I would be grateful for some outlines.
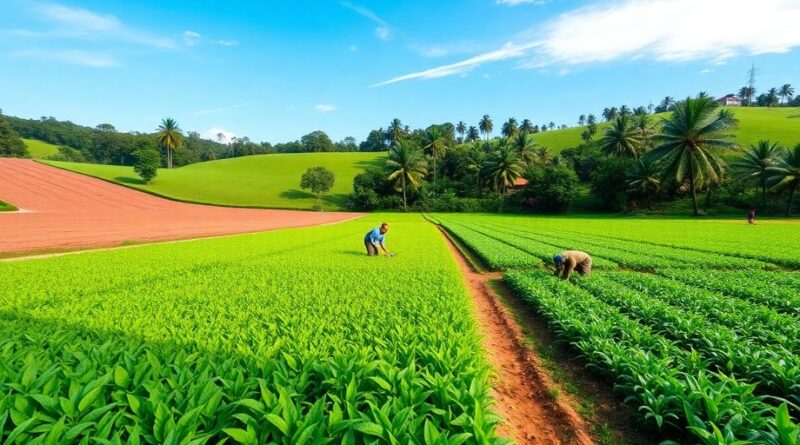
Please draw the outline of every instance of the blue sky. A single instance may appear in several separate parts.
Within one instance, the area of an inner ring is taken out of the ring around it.
[[[293,140],[315,129],[325,130],[335,141],[350,135],[362,140],[370,129],[384,126],[395,116],[415,128],[431,123],[462,120],[474,125],[483,114],[490,114],[497,123],[511,117],[573,125],[580,113],[599,113],[605,105],[646,105],[668,95],[680,97],[704,90],[715,96],[737,91],[746,81],[746,72],[753,63],[759,68],[758,89],[790,83],[800,88],[800,0],[643,0],[586,1],[558,0],[375,1],[211,1],[141,0],[134,2],[86,0],[41,1],[0,0],[0,106],[6,114],[28,117],[53,116],[86,125],[110,122],[123,131],[153,131],[162,117],[174,116],[183,128],[205,134],[226,133],[274,142]]]

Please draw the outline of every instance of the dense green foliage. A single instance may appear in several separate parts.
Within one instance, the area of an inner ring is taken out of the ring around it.
[[[795,424],[800,399],[800,277],[797,272],[776,271],[778,266],[800,268],[797,236],[787,241],[788,245],[776,250],[774,240],[797,230],[797,223],[773,221],[757,227],[726,221],[644,220],[539,218],[479,215],[434,215],[435,219],[466,244],[493,269],[539,268],[564,249],[581,249],[593,255],[595,270],[589,278],[574,277],[570,283],[553,277],[551,272],[513,270],[504,276],[514,293],[545,318],[560,340],[570,345],[589,366],[608,379],[641,416],[641,420],[665,438],[694,443],[715,444],[744,440],[754,443],[785,444],[800,439],[800,425]],[[617,270],[636,269],[657,274]]]
[[[351,190],[353,178],[364,169],[381,164],[385,154],[377,153],[310,153],[305,154],[279,154],[243,157],[199,163],[170,170],[161,170],[158,177],[149,184],[143,184],[131,167],[94,164],[47,162],[56,166],[102,178],[171,198],[197,202],[226,205],[310,209],[317,204],[313,195],[298,187],[298,178],[312,165],[322,166],[333,172],[337,179],[329,194],[322,198],[324,210],[344,209],[348,194]]]
[[[0,264],[0,369],[0,442],[7,444],[44,443],[210,444],[223,442],[248,444],[357,443],[440,444],[499,443],[494,431],[497,420],[488,410],[487,366],[483,362],[471,306],[455,262],[436,229],[417,216],[391,219],[393,231],[387,241],[398,254],[396,258],[367,258],[362,251],[361,234],[381,220],[373,218],[331,226],[134,248]]]
[[[335,177],[334,173],[324,167],[319,166],[309,168],[301,177],[300,187],[303,189],[310,189],[318,201],[320,200],[322,195],[330,190],[333,186],[335,181]]]
[[[5,116],[4,117],[0,111],[0,156],[11,157],[31,157],[28,149],[18,133],[9,122]]]
[[[0,211],[14,211],[18,209],[14,206],[3,201],[0,201]]]
[[[141,177],[145,184],[149,184],[153,178],[157,177],[157,171],[160,164],[160,156],[155,150],[143,149],[134,153],[135,161],[133,168],[134,172]]]

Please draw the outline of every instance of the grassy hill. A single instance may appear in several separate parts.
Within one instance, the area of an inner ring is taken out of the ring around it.
[[[736,133],[737,142],[742,146],[753,144],[762,139],[777,141],[787,146],[793,146],[800,143],[800,108],[762,108],[758,107],[746,108],[740,108],[730,107],[740,122],[739,128]],[[565,149],[579,145],[582,141],[581,136],[584,127],[574,127],[566,129],[550,131],[536,134],[531,136],[533,140],[542,145],[549,147],[554,152],[560,152]],[[598,127],[598,139],[602,134],[604,129],[608,127],[609,123],[600,123]],[[669,112],[655,115],[656,119],[669,116]]]
[[[159,169],[157,177],[149,184],[144,184],[130,167],[109,165],[44,161],[48,164],[108,180],[170,198],[187,201],[221,205],[305,209],[312,209],[316,204],[312,195],[299,187],[301,175],[311,166],[323,166],[333,171],[336,177],[334,186],[324,199],[323,206],[326,210],[343,210],[347,194],[351,193],[354,176],[370,166],[381,166],[385,153],[307,153],[303,154],[279,154],[252,156],[198,163],[170,170]]]
[[[58,154],[58,146],[45,142],[37,140],[31,139],[23,139],[24,144],[26,145],[30,153],[32,158],[37,159],[44,159],[48,157],[53,155]]]

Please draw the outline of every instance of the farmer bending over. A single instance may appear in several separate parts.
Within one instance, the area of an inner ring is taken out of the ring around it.
[[[387,223],[382,223],[380,227],[373,228],[371,231],[366,234],[364,241],[368,256],[375,256],[379,255],[378,247],[383,251],[385,255],[390,256],[390,252],[385,248],[385,235],[389,228]]]
[[[576,251],[570,250],[554,256],[555,268],[555,275],[557,276],[561,275],[561,279],[568,280],[573,270],[583,276],[591,274],[592,261],[591,257],[586,253],[581,251]]]

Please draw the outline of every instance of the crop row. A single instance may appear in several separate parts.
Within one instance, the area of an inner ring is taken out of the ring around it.
[[[397,217],[390,240],[393,250],[417,253],[390,258],[367,258],[359,239],[375,220],[350,222],[334,226],[121,250],[0,264],[0,282],[14,284],[0,289],[0,443],[127,444],[301,443],[501,443],[494,431],[499,419],[491,413],[487,372],[468,299],[457,268],[435,228],[418,218]]]
[[[593,367],[614,381],[618,390],[627,395],[628,402],[634,403],[645,420],[668,436],[680,438],[685,430],[702,443],[732,443],[733,439],[778,444],[787,435],[797,436],[798,430],[792,423],[785,404],[777,409],[766,401],[765,396],[755,394],[757,385],[744,382],[721,372],[713,373],[706,370],[709,362],[697,354],[683,349],[647,327],[621,313],[619,309],[596,298],[586,291],[554,278],[545,272],[509,272],[504,278],[514,291],[546,318],[559,337],[581,352],[581,357]]]

